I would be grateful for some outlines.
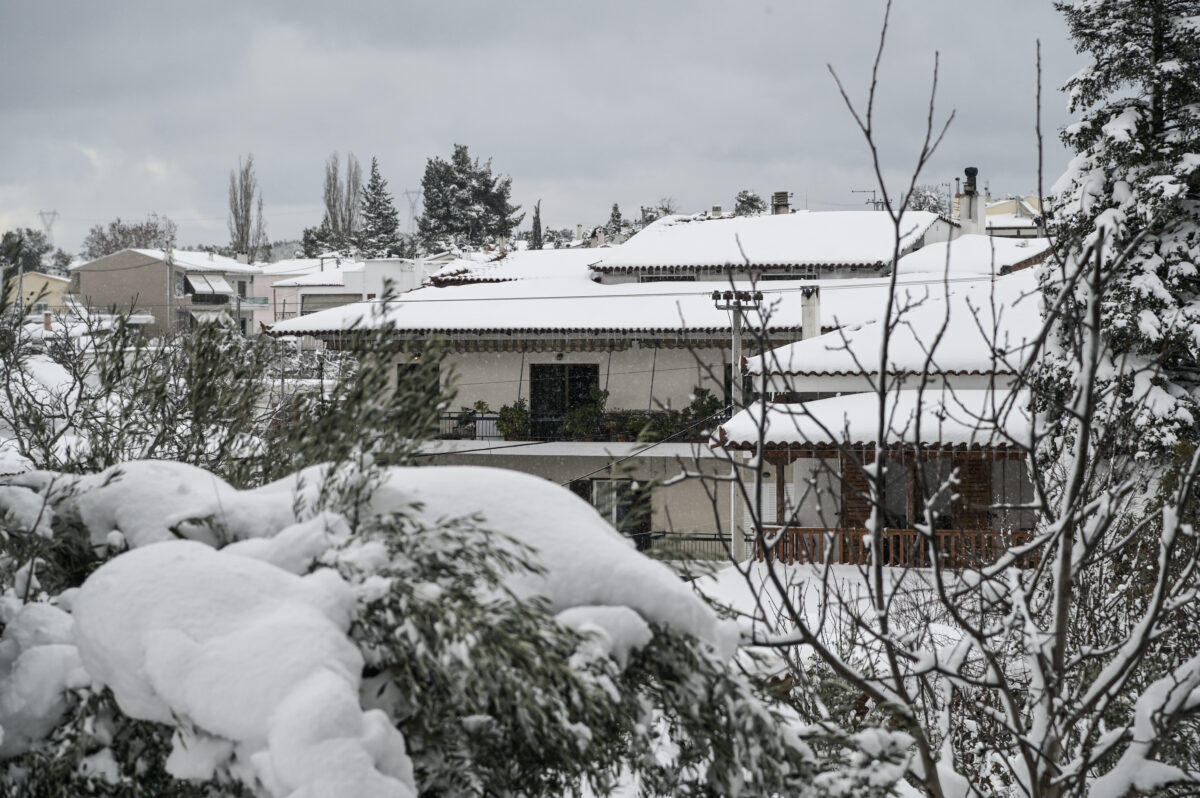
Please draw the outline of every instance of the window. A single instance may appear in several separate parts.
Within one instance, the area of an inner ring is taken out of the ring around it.
[[[592,389],[599,389],[599,364],[560,364],[530,364],[530,413],[531,431],[534,438],[561,438],[563,424],[569,412],[590,402]]]
[[[910,468],[901,462],[893,460],[884,460],[884,492],[883,511],[885,526],[893,528],[910,528]]]
[[[949,484],[956,466],[950,459],[943,457],[922,461],[919,473],[919,482],[916,486],[914,513],[918,522],[925,523],[925,506],[928,501],[933,514],[933,528],[938,529],[951,529],[953,524],[953,512],[951,504],[951,496],[957,491]]]
[[[1034,529],[1037,521],[1037,511],[1032,508],[1037,499],[1032,483],[1029,477],[1026,463],[1022,460],[1010,459],[999,459],[992,462],[992,501],[994,506],[991,513],[991,521],[994,529],[1006,531]]]
[[[630,535],[645,534],[651,532],[651,514],[650,491],[631,479],[591,479],[591,502],[603,518],[624,534]]]
[[[237,283],[237,293],[238,297],[243,298],[247,297],[247,284],[245,280],[238,280]]]

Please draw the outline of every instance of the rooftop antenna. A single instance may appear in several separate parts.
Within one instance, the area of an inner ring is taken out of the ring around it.
[[[408,232],[411,236],[414,232],[415,224],[416,208],[422,197],[422,190],[405,190],[402,192],[409,204]]]
[[[877,199],[877,189],[869,189],[867,190],[851,190],[851,193],[871,194],[870,198],[865,201],[865,204],[872,205],[874,211],[879,211],[888,203],[886,197]]]

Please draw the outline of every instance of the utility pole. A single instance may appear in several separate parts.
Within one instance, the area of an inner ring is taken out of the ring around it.
[[[166,317],[164,320],[164,340],[173,327],[172,323],[173,319],[172,310],[172,301],[174,292],[173,255],[173,250],[172,243],[168,241],[165,253],[166,275]]]
[[[422,190],[403,190],[403,195],[408,200],[409,206],[408,232],[410,236],[415,232],[415,220],[417,204],[421,201],[423,194]]]
[[[763,300],[762,291],[713,291],[711,297],[717,309],[730,311],[732,324],[731,361],[731,415],[743,407],[743,390],[741,369],[742,351],[741,337],[744,311],[749,310],[758,310]],[[730,496],[730,551],[735,562],[742,562],[745,558],[744,535],[737,522],[738,488],[740,481],[736,460],[731,467]]]

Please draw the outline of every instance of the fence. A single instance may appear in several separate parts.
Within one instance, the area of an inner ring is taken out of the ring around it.
[[[444,413],[440,420],[440,437],[444,439],[476,439],[483,440],[501,438],[497,428],[498,413]]]
[[[864,529],[836,529],[764,526],[764,537],[768,544],[768,551],[758,549],[757,556],[760,561],[768,556],[782,563],[830,563],[864,565],[870,562],[871,551]],[[1028,543],[1032,534],[1025,530],[935,530],[936,551],[943,567],[954,568],[973,567],[994,562],[1011,548]],[[930,567],[929,548],[923,535],[914,529],[889,529],[883,530],[882,553],[885,565],[905,567]],[[1018,557],[1018,566],[1031,567],[1036,561],[1035,555],[1029,554]]]
[[[639,550],[658,559],[679,560],[729,561],[730,557],[729,547],[730,539],[727,535],[707,534],[681,534],[665,532],[648,533],[631,535]],[[745,541],[745,551],[753,551],[753,538],[747,537]]]

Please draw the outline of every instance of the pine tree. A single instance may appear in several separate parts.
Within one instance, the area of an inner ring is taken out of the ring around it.
[[[1064,129],[1062,140],[1078,153],[1053,189],[1057,197],[1050,225],[1066,256],[1077,260],[1089,251],[1098,258],[1107,288],[1102,304],[1106,346],[1117,373],[1151,375],[1117,382],[1112,397],[1114,416],[1132,425],[1124,439],[1136,449],[1129,454],[1159,462],[1177,443],[1197,441],[1196,419],[1200,417],[1200,284],[1196,264],[1200,262],[1200,157],[1200,37],[1200,0],[1155,0],[1151,2],[1092,0],[1055,5],[1064,14],[1077,49],[1092,61],[1066,83],[1071,111],[1082,114],[1080,120]],[[1136,401],[1153,384],[1158,398],[1152,402]]]
[[[623,223],[621,213],[618,204],[614,202],[612,208],[606,229],[610,237],[613,238],[619,234]]]
[[[511,236],[513,229],[524,219],[524,214],[517,214],[520,208],[510,204],[511,178],[493,174],[490,160],[481,164],[478,159],[471,160],[467,146],[456,144],[450,162],[435,157],[428,159],[422,183],[424,211],[418,222],[418,236],[422,245],[428,250],[435,250],[449,245],[480,247]]]
[[[540,211],[540,198],[535,205],[533,213],[532,228],[530,236],[530,243],[529,248],[533,250],[541,250],[544,246],[544,241],[541,222]]]
[[[361,226],[357,234],[358,248],[361,255],[367,258],[387,257],[400,253],[404,248],[399,235],[399,218],[392,196],[387,189],[387,181],[382,178],[379,171],[377,159],[372,157],[369,179],[361,197]]]
[[[747,216],[763,214],[766,210],[766,204],[762,197],[748,190],[743,190],[736,194],[734,212],[735,216]]]

